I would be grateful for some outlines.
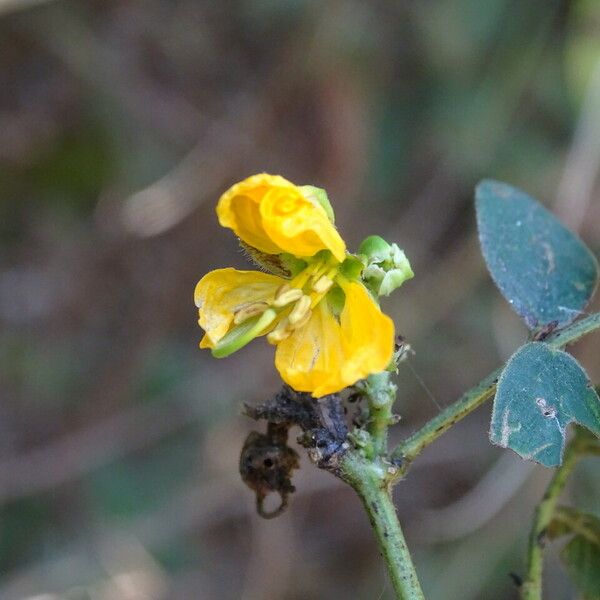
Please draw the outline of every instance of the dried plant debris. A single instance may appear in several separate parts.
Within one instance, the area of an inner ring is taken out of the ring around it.
[[[309,457],[317,466],[338,475],[340,459],[349,447],[346,440],[348,432],[342,400],[339,394],[333,394],[316,400],[310,394],[296,392],[288,386],[284,386],[274,397],[256,406],[245,405],[245,414],[256,420],[267,420],[267,433],[251,432],[245,442],[240,456],[240,473],[244,482],[256,493],[258,514],[266,518],[272,518],[282,513],[288,505],[288,497],[294,490],[291,480],[292,471],[299,467],[298,454],[287,445],[289,428],[297,426],[303,431],[296,441],[308,450]],[[278,493],[281,498],[280,506],[270,513],[264,510],[264,500],[269,493]]]

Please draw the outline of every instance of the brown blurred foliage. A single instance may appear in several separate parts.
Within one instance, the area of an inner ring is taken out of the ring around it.
[[[351,248],[372,232],[398,242],[410,257],[416,276],[383,305],[417,353],[400,374],[398,437],[410,432],[507,358],[526,334],[488,279],[475,237],[472,189],[482,176],[506,180],[543,199],[598,252],[600,248],[600,40],[600,15],[594,2],[562,0],[419,1],[297,0],[0,0],[0,598],[322,600],[392,598],[366,519],[353,493],[303,462],[289,510],[275,521],[263,522],[254,514],[253,497],[237,476],[237,458],[250,423],[238,413],[242,402],[263,399],[279,387],[269,347],[259,342],[220,362],[196,348],[200,335],[191,295],[197,279],[213,267],[245,264],[230,233],[217,227],[213,206],[224,188],[254,172],[267,171],[326,188],[335,207],[338,226]],[[425,453],[395,495],[428,599],[502,599],[516,597],[508,572],[522,572],[528,522],[549,475],[488,444],[489,406],[470,416]],[[569,492],[581,506],[597,511],[600,471],[591,461],[582,463]],[[551,551],[547,598],[568,598],[570,589]],[[596,338],[578,345],[575,352],[597,382],[600,378]]]

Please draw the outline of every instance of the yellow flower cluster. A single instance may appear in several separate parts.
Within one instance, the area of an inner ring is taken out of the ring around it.
[[[377,304],[362,283],[345,275],[342,265],[347,258],[346,246],[329,217],[328,212],[313,194],[279,176],[260,174],[248,178],[227,190],[218,201],[217,212],[220,224],[233,230],[245,245],[271,256],[292,255],[300,266],[290,278],[254,271],[240,271],[230,268],[215,270],[204,276],[195,288],[195,302],[199,309],[199,324],[206,331],[199,347],[210,348],[216,357],[228,356],[259,335],[266,335],[269,342],[276,346],[275,365],[284,381],[297,391],[309,392],[315,397],[337,392],[372,373],[384,371],[392,359],[394,344],[394,327],[390,318],[382,313]]]

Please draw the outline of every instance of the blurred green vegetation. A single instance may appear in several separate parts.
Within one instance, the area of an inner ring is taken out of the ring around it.
[[[400,375],[400,434],[408,433],[507,358],[526,333],[489,282],[474,236],[473,187],[482,176],[505,180],[542,199],[600,254],[600,5],[592,0],[387,1],[245,0],[210,1],[122,0],[0,1],[0,591],[0,598],[185,599],[259,599],[392,598],[365,518],[352,494],[304,464],[290,511],[273,523],[254,516],[252,495],[237,478],[237,455],[250,425],[240,414],[240,404],[270,395],[278,385],[269,347],[259,344],[220,362],[196,348],[200,335],[191,295],[196,281],[211,267],[245,264],[230,234],[217,226],[213,207],[222,190],[253,172],[268,171],[328,189],[339,228],[352,247],[373,232],[397,241],[410,258],[417,276],[384,304],[417,353]],[[474,414],[427,451],[395,498],[429,599],[436,600],[504,600],[517,594],[508,572],[522,573],[527,523],[550,474],[539,467],[532,471],[487,441],[489,409]],[[598,514],[600,465],[586,460],[577,472],[570,492],[579,505]],[[559,600],[573,593],[551,550],[546,597]],[[575,348],[581,363],[600,381],[595,339]],[[493,474],[504,468],[515,484],[504,488]]]

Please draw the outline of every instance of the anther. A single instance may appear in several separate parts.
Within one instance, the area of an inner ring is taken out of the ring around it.
[[[295,330],[300,328],[306,324],[309,320],[312,314],[312,310],[309,309],[300,320],[292,325],[290,325],[291,329]]]
[[[296,303],[290,314],[288,318],[291,325],[295,327],[299,323],[305,319],[307,314],[310,314],[311,300],[310,296],[303,295]]]
[[[326,275],[323,275],[313,284],[312,289],[316,292],[320,294],[326,293],[333,285],[333,280]]]
[[[289,290],[293,288],[292,287],[289,283],[284,283],[279,286],[275,292],[274,296],[275,298],[276,299],[283,294]]]
[[[275,345],[282,341],[286,339],[291,335],[292,331],[289,327],[289,321],[287,318],[283,318],[278,324],[273,331],[270,332],[267,336],[267,340],[270,344]]]
[[[302,289],[297,288],[293,288],[288,284],[284,284],[275,292],[275,298],[273,302],[273,306],[278,307],[282,307],[287,305],[300,299],[303,295]]]
[[[235,325],[240,324],[251,318],[261,314],[265,312],[269,308],[269,304],[266,302],[262,302],[258,301],[247,305],[235,311],[233,321]]]

